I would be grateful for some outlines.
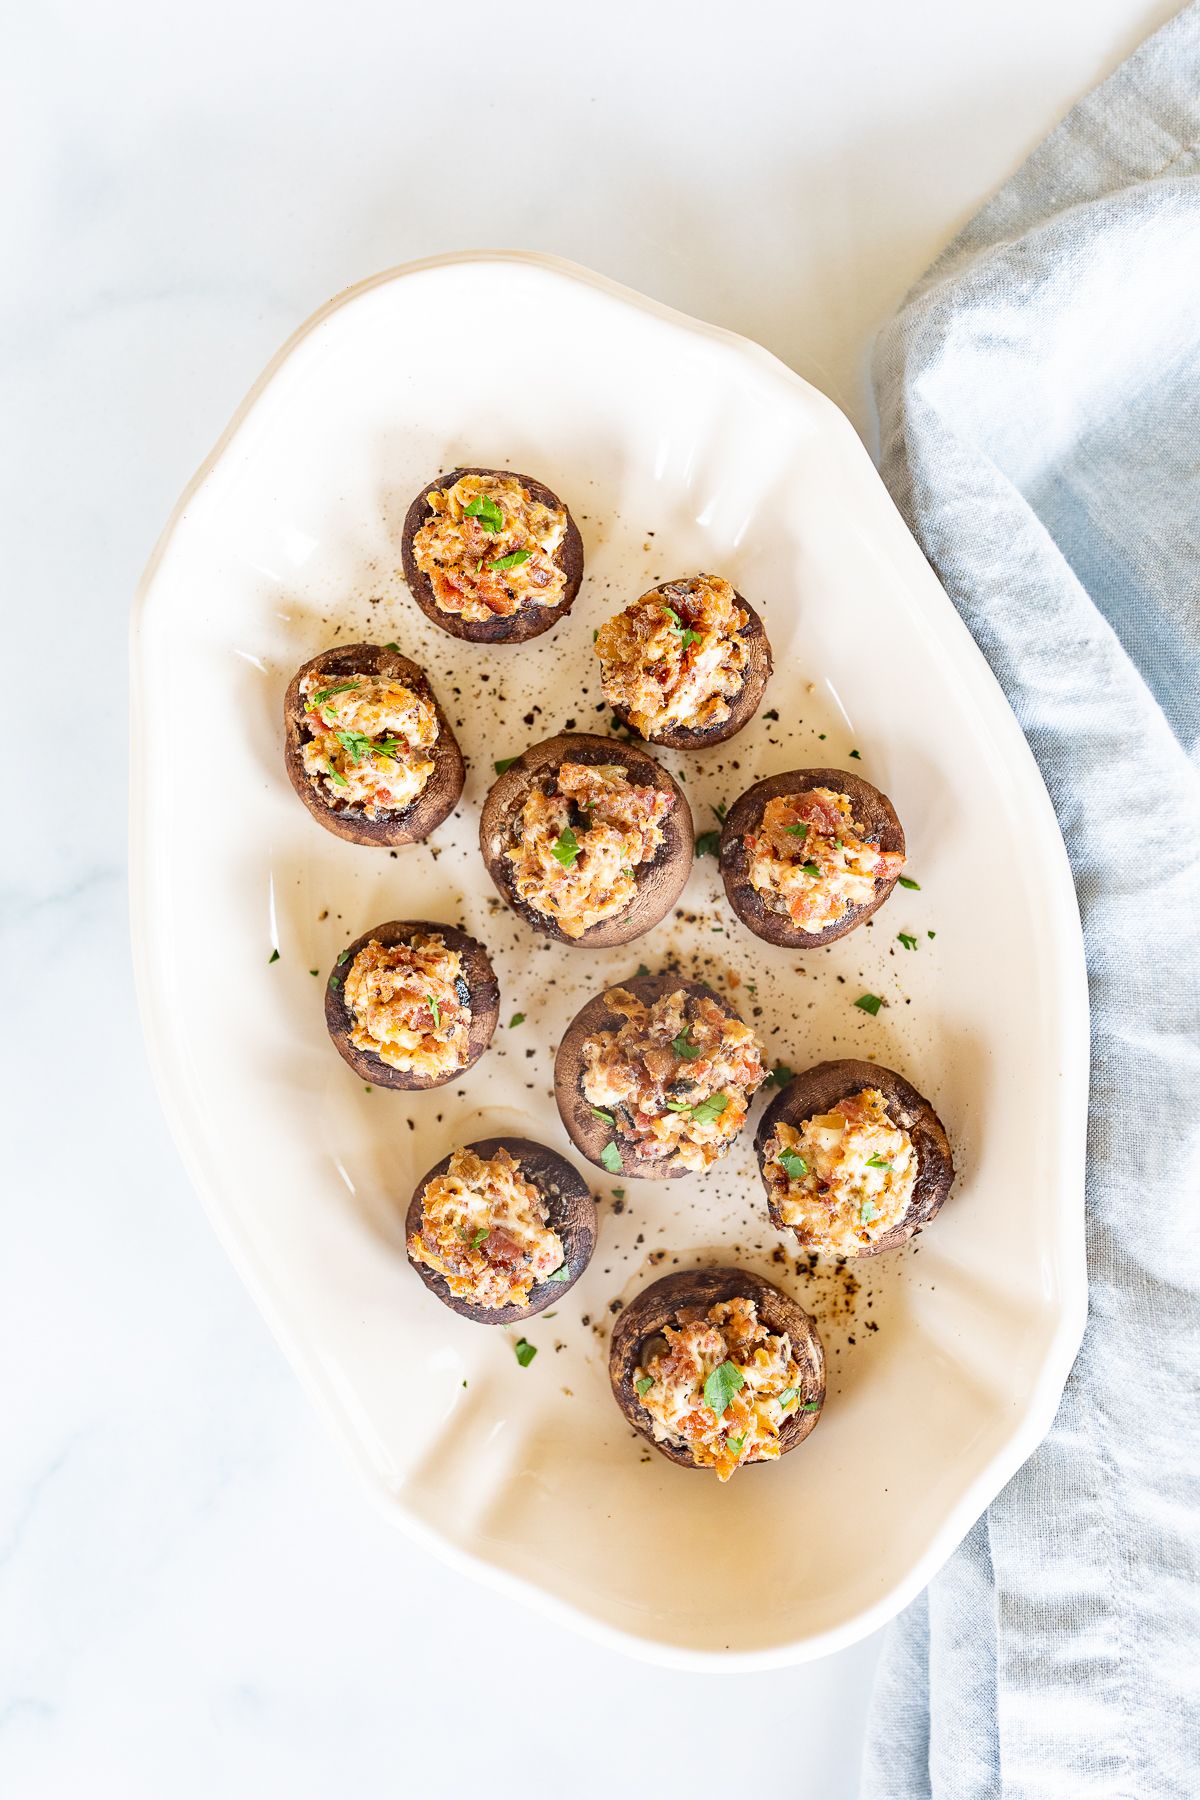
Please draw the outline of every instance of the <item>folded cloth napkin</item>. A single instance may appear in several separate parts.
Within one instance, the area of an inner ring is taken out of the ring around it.
[[[1074,111],[930,270],[880,341],[877,369],[884,479],[999,679],[1035,752],[1071,857],[1085,933],[1093,1017],[1087,1218],[1090,1306],[1086,1336],[1052,1431],[923,1595],[892,1627],[872,1705],[862,1784],[864,1800],[1196,1800],[1200,1793],[1200,1043],[1200,151],[1200,6],[1189,6]]]

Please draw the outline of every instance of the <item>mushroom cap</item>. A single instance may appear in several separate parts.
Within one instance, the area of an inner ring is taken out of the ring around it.
[[[363,1080],[375,1086],[409,1090],[437,1088],[458,1079],[476,1063],[489,1046],[499,1017],[500,989],[488,952],[478,940],[456,927],[439,922],[423,920],[393,920],[382,923],[361,935],[342,951],[328,977],[325,992],[325,1019],[331,1038],[342,1057]],[[355,1018],[345,999],[344,981],[356,955],[373,939],[386,947],[409,942],[418,933],[440,935],[448,947],[459,952],[470,994],[471,1013],[466,1060],[444,1076],[423,1076],[395,1068],[373,1053],[360,1049],[349,1041]]]
[[[402,530],[401,554],[404,577],[415,601],[427,618],[451,635],[474,642],[501,644],[527,641],[552,628],[570,609],[579,591],[583,572],[583,546],[578,528],[566,504],[545,484],[515,470],[460,466],[427,482],[409,506]],[[567,577],[562,598],[556,606],[526,605],[509,617],[467,622],[460,615],[448,613],[437,604],[429,578],[417,565],[413,547],[415,536],[428,515],[427,497],[431,491],[451,486],[465,475],[490,476],[518,481],[538,502],[566,513],[567,525],[562,541],[555,552],[554,561]]]
[[[564,733],[526,749],[493,784],[484,801],[480,821],[480,848],[490,876],[508,905],[538,931],[567,945],[600,948],[623,944],[643,934],[664,917],[679,896],[690,873],[693,851],[693,825],[690,807],[678,783],[655,759],[636,745],[584,733]],[[671,793],[674,801],[663,823],[663,840],[653,860],[635,870],[637,890],[633,901],[621,914],[597,922],[576,939],[563,932],[557,923],[518,897],[504,851],[512,841],[512,829],[531,789],[569,760],[588,765],[619,765],[635,785],[652,786]]]
[[[741,1020],[735,1008],[705,983],[684,979],[681,975],[669,973],[633,977],[625,981],[615,981],[585,1004],[566,1027],[556,1054],[554,1072],[555,1098],[566,1132],[579,1153],[609,1174],[652,1180],[670,1179],[696,1172],[668,1160],[642,1158],[605,1121],[598,1118],[582,1092],[583,1044],[600,1031],[616,1031],[627,1021],[608,1005],[607,994],[614,987],[624,987],[646,1006],[681,990],[696,998],[707,997],[715,1002],[728,1019]],[[620,1169],[611,1169],[603,1160],[603,1148],[614,1142],[621,1157]]]
[[[867,833],[878,833],[880,849],[905,853],[905,835],[889,798],[870,783],[850,771],[826,768],[791,770],[755,783],[730,806],[720,835],[720,870],[729,902],[747,928],[766,941],[788,948],[813,948],[839,939],[871,916],[891,894],[899,876],[876,880],[872,900],[848,911],[841,919],[816,933],[805,933],[793,925],[787,915],[770,909],[749,880],[749,858],[743,842],[744,834],[758,824],[768,801],[821,787],[846,795],[853,805],[855,823]]]
[[[652,734],[637,733],[647,742],[674,749],[698,750],[724,742],[742,730],[753,718],[773,669],[772,652],[762,619],[757,610],[735,589],[736,604],[747,614],[747,623],[739,633],[747,649],[747,662],[741,687],[729,703],[729,715],[726,720],[703,728],[692,728],[676,725]],[[622,707],[613,704],[612,712],[629,730],[637,731],[628,714]],[[647,591],[654,593],[664,591],[672,583],[663,583]]]
[[[543,1281],[532,1288],[526,1305],[487,1308],[453,1296],[443,1275],[417,1262],[408,1251],[408,1260],[427,1288],[450,1309],[471,1320],[486,1325],[507,1325],[529,1318],[559,1300],[583,1273],[594,1251],[597,1229],[596,1206],[588,1184],[567,1160],[545,1145],[520,1137],[498,1136],[475,1141],[465,1146],[486,1161],[504,1147],[519,1165],[523,1176],[539,1189],[547,1205],[550,1227],[561,1236],[569,1278],[565,1281]],[[405,1227],[406,1245],[420,1227],[424,1191],[433,1180],[447,1172],[454,1151],[449,1152],[419,1180],[407,1210]]]
[[[930,1221],[944,1204],[955,1178],[953,1155],[944,1127],[930,1103],[900,1074],[879,1064],[850,1059],[825,1062],[797,1075],[781,1089],[760,1118],[754,1144],[765,1186],[765,1150],[779,1121],[797,1128],[807,1119],[831,1109],[838,1102],[865,1089],[877,1089],[883,1096],[889,1120],[910,1134],[917,1157],[917,1174],[909,1206],[897,1224],[872,1244],[853,1252],[857,1256],[871,1256],[900,1246]],[[781,1219],[768,1191],[768,1208],[772,1223],[781,1231],[794,1230]],[[794,1234],[804,1248],[820,1251],[821,1245]]]
[[[636,1391],[635,1378],[646,1346],[668,1326],[678,1323],[682,1308],[704,1313],[715,1304],[740,1297],[755,1300],[759,1319],[774,1333],[790,1335],[793,1354],[803,1373],[801,1401],[778,1432],[782,1455],[793,1449],[815,1429],[826,1397],[824,1352],[815,1322],[795,1299],[764,1278],[745,1270],[725,1267],[675,1272],[654,1282],[635,1297],[619,1316],[612,1335],[609,1369],[614,1397],[631,1425],[656,1449],[678,1466],[699,1468],[687,1446],[654,1438],[651,1418]]]
[[[297,794],[318,823],[338,837],[364,846],[395,847],[423,840],[454,810],[464,787],[464,760],[451,726],[423,670],[403,654],[388,647],[361,643],[333,646],[302,665],[289,684],[284,701],[285,760],[288,775]],[[312,671],[331,677],[365,674],[403,681],[436,709],[439,736],[431,752],[435,767],[424,789],[409,806],[373,820],[360,808],[324,796],[324,787],[313,782],[304,766],[302,752],[310,734],[300,692],[302,680]]]

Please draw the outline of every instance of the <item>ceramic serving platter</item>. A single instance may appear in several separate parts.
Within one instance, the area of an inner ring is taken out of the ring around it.
[[[364,283],[323,309],[276,358],[181,501],[145,575],[133,623],[132,892],[137,979],[151,1055],[173,1131],[216,1229],[297,1370],[396,1523],[461,1566],[607,1640],[660,1660],[727,1667],[803,1660],[865,1635],[918,1591],[1047,1428],[1082,1331],[1086,992],[1079,928],[1065,854],[1032,758],[994,680],[888,499],[856,435],[836,407],[762,350],[565,265],[524,255],[474,255],[415,265]],[[725,747],[661,757],[686,788],[701,833],[751,780],[806,763],[853,767],[891,796],[906,827],[913,880],[847,940],[801,956],[748,935],[724,901],[713,856],[699,857],[677,911],[633,946],[593,953],[540,939],[498,902],[477,853],[478,812],[496,761],[561,728],[607,731],[591,637],[603,617],[660,580],[701,569],[726,575],[764,615],[777,666],[757,721]],[[574,1155],[552,1103],[552,1057],[567,1020],[606,983],[672,961],[710,982],[753,1022],[772,1064],[867,1056],[897,1068],[930,1097],[948,1127],[961,1175],[944,1213],[906,1250],[844,1268],[799,1257],[767,1221],[749,1130],[716,1173],[659,1184],[609,1179]],[[781,1463],[742,1470],[727,1486],[652,1454],[615,1409],[606,1372],[609,1330],[620,1307],[660,1273],[713,1261],[742,1263],[785,1286],[816,1316],[829,1353],[829,1404],[812,1439]],[[332,642],[393,641],[428,669],[470,762],[462,804],[428,844],[391,853],[336,841],[299,805],[284,774],[280,701],[295,666]],[[512,1333],[464,1322],[426,1292],[403,1256],[403,1214],[416,1178],[453,1145],[497,1131],[543,1139],[594,1178],[601,1226],[593,1264],[560,1305],[523,1327],[538,1354],[522,1367]],[[427,478],[460,462],[528,469],[567,500],[583,531],[587,572],[574,612],[551,633],[515,648],[472,646],[437,631],[411,601],[398,568],[405,507]],[[324,979],[342,946],[378,921],[407,915],[460,923],[489,945],[502,985],[502,1024],[489,1055],[459,1083],[420,1096],[368,1089],[333,1051],[322,1018]]]

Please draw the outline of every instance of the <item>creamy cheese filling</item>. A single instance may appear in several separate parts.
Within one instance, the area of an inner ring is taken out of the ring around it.
[[[317,671],[304,676],[300,691],[304,706],[304,723],[311,735],[301,749],[305,770],[326,800],[361,809],[368,817],[375,818],[409,807],[424,790],[436,766],[432,752],[439,735],[437,713],[432,703],[396,678],[363,674],[328,675]]]
[[[726,1150],[746,1120],[749,1099],[765,1078],[761,1055],[750,1028],[739,1019],[728,1017],[714,999],[680,990],[657,1000],[648,1008],[627,989],[617,987],[605,994],[608,1006],[626,1021],[615,1031],[603,1031],[583,1044],[583,1096],[618,1138],[630,1144],[641,1157],[652,1160],[668,1159],[699,1172],[711,1166]]]
[[[435,603],[442,610],[471,622],[510,617],[526,606],[555,606],[561,601],[567,578],[555,559],[567,531],[567,512],[536,500],[514,476],[468,474],[446,489],[434,489],[426,496],[430,516],[415,532],[412,547],[417,567],[428,577]]]
[[[672,727],[702,729],[728,720],[731,702],[743,685],[748,657],[742,633],[749,615],[738,605],[734,588],[720,577],[701,575],[651,591],[599,628],[594,647],[602,666],[602,689],[608,704],[623,713],[641,735],[650,738]]]
[[[842,920],[848,912],[872,901],[877,881],[898,875],[906,862],[902,854],[884,851],[856,826],[850,797],[823,787],[769,799],[757,828],[743,836],[751,884],[771,910],[787,914],[796,928],[814,934]]]
[[[568,937],[577,938],[596,923],[620,914],[633,902],[637,889],[637,869],[653,859],[663,841],[662,824],[675,798],[670,792],[631,784],[620,765],[585,765],[568,761],[560,765],[549,793],[535,786],[528,795],[514,829],[516,841],[504,850],[518,898],[555,922]]]
[[[794,1230],[801,1244],[833,1254],[856,1254],[877,1241],[902,1220],[911,1202],[918,1172],[917,1154],[909,1133],[890,1119],[882,1092],[866,1088],[796,1127],[780,1122],[764,1150],[764,1171],[772,1200],[785,1225]]]
[[[419,1229],[409,1239],[409,1249],[415,1260],[443,1275],[453,1296],[488,1309],[525,1304],[534,1285],[544,1281],[565,1265],[564,1242],[548,1224],[549,1210],[539,1190],[522,1175],[519,1163],[502,1146],[486,1161],[469,1149],[455,1150],[446,1173],[430,1182],[424,1191]]]
[[[441,935],[416,933],[408,942],[385,946],[373,938],[357,953],[345,971],[343,997],[354,1019],[350,1043],[399,1071],[425,1076],[443,1076],[462,1066],[467,1058],[471,1017],[470,991],[459,952],[447,946]]]
[[[772,1334],[758,1318],[755,1300],[741,1297],[714,1305],[705,1313],[683,1314],[676,1326],[668,1326],[636,1369],[635,1384],[640,1403],[650,1416],[654,1438],[686,1447],[697,1465],[714,1468],[723,1483],[743,1464],[779,1457],[781,1450],[779,1432],[786,1419],[807,1406],[801,1369],[793,1355],[790,1336]]]

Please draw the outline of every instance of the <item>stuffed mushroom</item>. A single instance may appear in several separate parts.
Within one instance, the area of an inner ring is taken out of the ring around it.
[[[409,507],[401,536],[404,576],[416,602],[429,619],[453,636],[479,642],[506,643],[525,641],[549,629],[570,609],[578,592],[584,567],[581,534],[565,505],[548,487],[528,476],[507,470],[458,468],[427,483]]]
[[[660,1179],[705,1172],[726,1153],[745,1122],[750,1098],[768,1075],[753,1033],[731,1006],[704,984],[668,974],[637,976],[600,994],[582,1008],[564,1033],[555,1060],[555,1098],[568,1136],[585,1157],[614,1174]]]
[[[601,662],[603,695],[618,719],[649,742],[680,749],[697,749],[729,739],[753,718],[772,668],[771,650],[760,615],[723,577],[702,574],[657,585],[599,629],[593,647]]]
[[[847,771],[819,768],[790,771],[756,783],[730,806],[720,836],[720,871],[731,906],[750,930],[771,943],[792,948],[810,948],[832,942],[869,918],[889,896],[905,865],[905,837],[889,798],[863,779]]]
[[[759,1276],[732,1267],[678,1272],[652,1283],[625,1308],[613,1332],[609,1374],[616,1401],[632,1426],[663,1455],[682,1467],[713,1470],[723,1483],[743,1466],[775,1460],[797,1446],[816,1426],[825,1398],[825,1358],[815,1323],[793,1298]]]
[[[944,1127],[929,1102],[898,1073],[876,1064],[846,1059],[821,1064],[791,1079],[765,1111],[756,1134],[756,1149],[772,1222],[778,1229],[792,1231],[801,1247],[829,1256],[867,1257],[899,1246],[929,1222],[944,1204],[954,1180],[953,1157]]]
[[[565,1159],[544,1145],[522,1138],[492,1137],[458,1148],[440,1160],[418,1183],[406,1214],[407,1258],[430,1291],[453,1310],[478,1323],[504,1325],[535,1315],[561,1297],[584,1271],[595,1247],[597,1211],[587,1183]]]
[[[284,701],[285,765],[295,791],[318,822],[335,835],[358,844],[391,847],[420,841],[445,820],[459,800],[464,782],[464,763],[456,738],[423,670],[393,647],[353,643],[330,649],[304,664],[290,682]]]
[[[634,746],[586,734],[565,734],[530,748],[504,769],[485,799],[480,822],[480,849],[493,881],[508,904],[538,930],[565,943],[602,947],[628,942],[656,924],[671,907],[688,879],[693,852],[692,815],[680,787],[649,755]]]
[[[498,1020],[500,989],[488,953],[476,939],[454,926],[423,920],[388,921],[365,933],[341,952],[326,984],[325,1015],[330,1035],[343,1058],[365,1082],[375,1086],[414,1090],[439,1087],[468,1071],[488,1048]]]

